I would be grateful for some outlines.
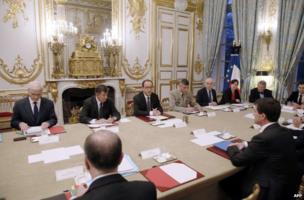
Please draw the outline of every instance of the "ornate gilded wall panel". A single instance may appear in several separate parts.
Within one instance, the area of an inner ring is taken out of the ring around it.
[[[132,17],[131,22],[133,30],[136,36],[136,38],[139,38],[139,34],[140,32],[144,32],[143,29],[144,23],[145,25],[144,18],[147,9],[146,5],[145,0],[128,0],[128,9],[129,15]]]
[[[139,80],[145,77],[149,72],[150,66],[151,64],[149,59],[147,59],[145,65],[143,66],[140,65],[138,57],[137,57],[133,66],[130,66],[129,62],[128,62],[127,58],[124,57],[123,62],[123,68],[126,73],[130,78],[135,80]]]
[[[7,81],[11,83],[20,84],[24,84],[34,80],[39,74],[41,70],[43,63],[42,63],[40,55],[38,55],[38,58],[34,59],[33,63],[31,67],[27,67],[23,64],[23,60],[22,59],[18,54],[16,60],[15,58],[15,63],[11,70],[10,69],[7,64],[6,65],[2,59],[0,59],[0,76]]]
[[[25,15],[24,10],[26,6],[25,2],[22,0],[3,0],[4,3],[7,4],[8,8],[5,15],[3,17],[3,22],[13,21],[12,22],[12,26],[13,28],[17,28],[18,26],[18,15],[21,14],[22,14],[23,19],[27,21],[28,19],[29,18]]]

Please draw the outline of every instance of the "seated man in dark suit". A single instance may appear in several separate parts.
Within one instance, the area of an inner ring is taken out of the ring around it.
[[[267,89],[266,88],[266,82],[264,80],[260,80],[262,81],[259,81],[257,87],[255,88],[250,91],[249,102],[254,103],[257,99],[264,98],[273,98],[272,93],[272,91]]]
[[[163,110],[160,104],[160,102],[157,94],[156,94],[152,92],[153,86],[153,82],[150,80],[144,80],[142,83],[142,92],[134,96],[133,100],[134,104],[134,115],[137,116],[142,116],[157,115],[161,115],[163,112]]]
[[[239,81],[236,79],[232,79],[230,83],[230,88],[229,88],[223,92],[223,95],[221,100],[219,104],[224,104],[231,103],[229,104],[237,103],[241,103],[241,100],[239,88],[238,89]]]
[[[216,92],[213,88],[213,79],[211,78],[207,78],[205,81],[205,87],[201,89],[197,92],[196,99],[197,103],[201,106],[216,105],[217,105],[217,99]]]
[[[89,187],[85,185],[80,185],[78,189],[78,200],[156,200],[156,188],[151,182],[141,181],[131,181],[129,182],[117,172],[119,164],[121,163],[123,156],[121,139],[117,135],[108,131],[103,130],[89,135],[86,139],[84,144],[85,158],[85,165],[93,180]]]
[[[51,127],[57,123],[57,118],[54,109],[54,105],[52,101],[46,98],[42,97],[42,93],[43,89],[39,82],[34,81],[29,84],[28,91],[28,97],[17,101],[14,106],[13,111],[13,115],[11,121],[11,127],[14,128],[19,129],[22,131],[26,131],[29,127],[34,126],[40,126],[44,129]]]
[[[294,106],[295,109],[304,109],[304,81],[302,81],[298,83],[298,91],[296,91],[292,92],[292,93],[288,98],[286,102],[286,104],[288,104]]]
[[[98,85],[95,89],[95,95],[85,100],[82,108],[80,114],[80,122],[88,124],[89,123],[111,123],[115,121],[120,119],[120,114],[115,107],[114,103],[109,99],[108,98],[108,87],[104,85]]]
[[[252,138],[250,142],[233,143],[228,147],[227,151],[233,165],[239,167],[245,167],[244,169],[231,177],[228,178],[221,183],[226,192],[234,199],[241,199],[249,195],[252,191],[253,186],[257,183],[261,188],[258,200],[282,200],[293,199],[294,195],[298,191],[301,178],[301,173],[297,161],[295,145],[290,130],[280,126],[277,122],[280,116],[281,110],[281,106],[279,102],[271,98],[264,98],[256,101],[256,104],[254,110],[255,123],[261,126],[260,132]]]

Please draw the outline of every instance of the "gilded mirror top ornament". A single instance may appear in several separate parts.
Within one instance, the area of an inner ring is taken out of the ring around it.
[[[19,13],[23,15],[23,19],[27,21],[28,19],[28,17],[26,17],[24,12],[26,5],[24,1],[22,0],[3,0],[4,3],[8,5],[8,8],[5,15],[3,17],[3,22],[8,22],[6,21],[12,20],[12,24],[13,28],[17,28],[18,26],[18,15]]]

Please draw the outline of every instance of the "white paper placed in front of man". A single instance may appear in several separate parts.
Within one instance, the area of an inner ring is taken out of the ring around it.
[[[47,150],[42,151],[42,153],[43,159],[45,164],[56,162],[68,159],[70,158],[69,153],[68,155],[64,147],[60,148],[58,148]]]
[[[170,119],[163,121],[165,123],[161,125],[157,127],[161,128],[164,128],[173,127],[175,124],[183,122],[181,119],[175,118],[174,119]]]
[[[43,132],[43,128],[42,130],[41,126],[31,126],[33,127],[29,127],[26,131],[27,132],[25,132],[27,136],[36,135],[41,135]]]
[[[229,106],[231,105],[218,105],[214,106],[209,106],[205,107],[213,110],[221,110],[227,108],[231,107]]]
[[[149,117],[150,119],[159,120],[164,120],[169,118],[166,116],[161,115],[159,116],[146,116]]]
[[[200,135],[198,138],[194,139],[193,139],[190,141],[200,146],[206,146],[211,145],[215,143],[223,141],[223,139],[221,139],[218,137],[211,135],[207,134],[203,135],[204,134]]]
[[[122,161],[118,167],[118,172],[122,175],[127,175],[135,173],[139,171],[139,169],[135,163],[133,161],[129,155],[126,154],[125,153]]]
[[[159,168],[163,171],[179,183],[181,184],[192,180],[197,178],[197,172],[192,169],[184,164],[182,163],[169,163],[171,164],[164,165]]]
[[[192,130],[192,134],[196,137],[198,137],[203,134],[206,134],[206,130],[202,128],[203,129],[198,129]]]
[[[60,170],[56,170],[55,174],[56,176],[56,181],[59,181],[67,179],[73,178],[79,175],[84,173],[84,169],[83,166],[76,166],[74,167],[73,167],[65,169]]]

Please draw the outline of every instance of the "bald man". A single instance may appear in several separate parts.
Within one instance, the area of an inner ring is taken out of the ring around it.
[[[213,88],[213,79],[211,78],[207,78],[204,83],[205,87],[201,89],[197,92],[196,99],[197,103],[201,106],[217,105],[218,101],[217,103],[216,91]]]
[[[26,131],[29,127],[34,126],[40,126],[44,129],[51,127],[57,123],[57,118],[54,109],[54,105],[52,101],[42,97],[42,93],[43,89],[40,83],[35,81],[30,83],[28,87],[28,97],[17,101],[14,106],[13,110],[13,114],[11,122],[11,127],[24,131]]]
[[[77,200],[99,200],[103,199],[108,200],[156,200],[156,188],[152,183],[144,181],[128,181],[118,173],[118,167],[122,160],[123,156],[121,139],[117,135],[105,130],[103,130],[90,134],[86,139],[84,144],[85,158],[85,165],[93,180],[89,187],[85,185],[80,185],[78,189],[78,196]]]

